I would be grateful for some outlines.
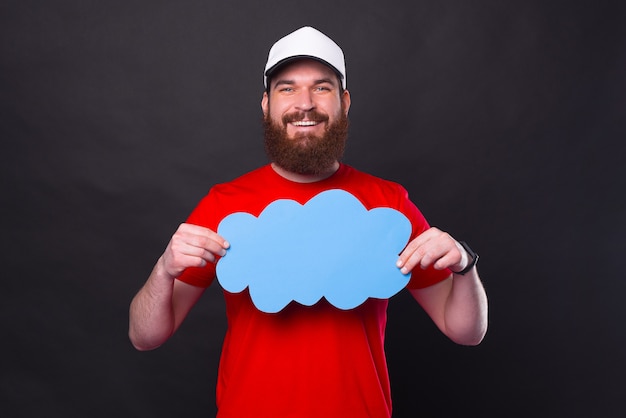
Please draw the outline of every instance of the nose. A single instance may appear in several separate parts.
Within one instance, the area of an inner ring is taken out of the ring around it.
[[[298,97],[296,108],[301,111],[308,111],[312,110],[315,106],[311,92],[305,89],[305,90],[301,91]]]

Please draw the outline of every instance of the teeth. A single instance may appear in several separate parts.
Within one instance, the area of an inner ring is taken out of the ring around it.
[[[313,126],[317,124],[317,122],[313,121],[295,121],[294,120],[293,125],[298,126]]]

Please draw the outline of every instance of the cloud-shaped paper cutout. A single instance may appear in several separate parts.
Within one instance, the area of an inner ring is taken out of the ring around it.
[[[395,265],[398,255],[409,240],[412,225],[403,214],[391,208],[376,208],[368,211],[357,198],[344,190],[330,190],[318,194],[304,205],[292,200],[277,200],[268,205],[258,217],[242,212],[234,213],[224,218],[218,226],[218,233],[230,242],[228,253],[217,264],[217,278],[223,288],[232,293],[238,293],[248,287],[253,302],[259,310],[269,313],[277,313],[293,300],[310,307],[324,297],[334,306],[345,310],[357,307],[370,297],[384,299],[389,298],[405,287],[411,274],[403,275]]]

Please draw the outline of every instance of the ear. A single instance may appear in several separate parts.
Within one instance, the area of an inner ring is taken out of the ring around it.
[[[346,116],[348,115],[349,110],[351,103],[351,99],[350,94],[348,90],[344,90],[342,94],[342,95],[341,99]]]
[[[269,102],[269,98],[267,92],[264,92],[262,97],[261,104],[262,109],[264,116],[267,116],[268,115],[269,107],[268,109]]]

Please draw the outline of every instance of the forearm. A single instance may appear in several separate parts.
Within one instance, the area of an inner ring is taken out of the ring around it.
[[[453,274],[452,285],[444,309],[444,326],[446,335],[455,342],[465,345],[476,345],[480,343],[484,337],[488,326],[488,306],[486,294],[476,269],[475,267],[464,275]]]
[[[156,348],[163,344],[173,333],[175,329],[175,318],[173,304],[173,295],[174,279],[169,276],[162,267],[161,259],[155,266],[150,276],[144,285],[131,302],[129,316],[129,337],[134,347],[142,351]]]

